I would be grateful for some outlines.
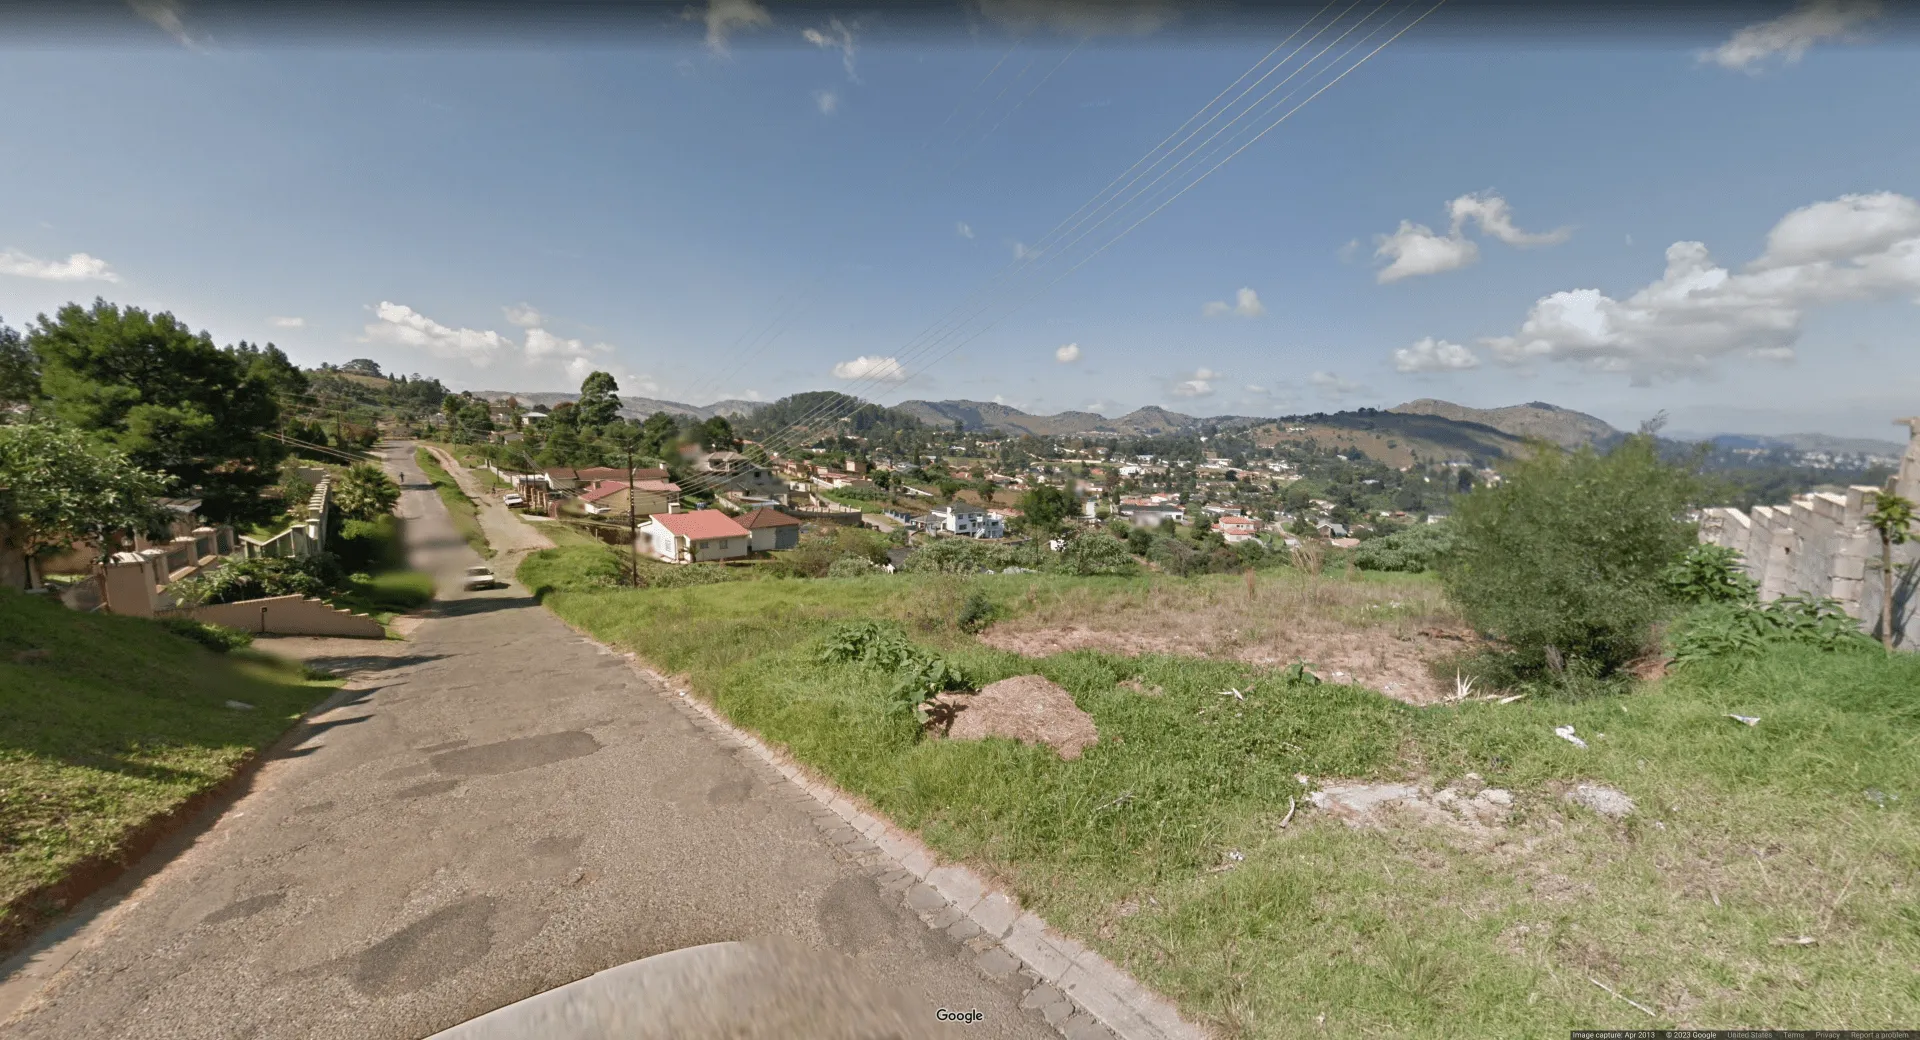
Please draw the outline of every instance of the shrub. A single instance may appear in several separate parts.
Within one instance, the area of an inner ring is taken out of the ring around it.
[[[160,618],[159,625],[170,633],[191,640],[216,653],[225,653],[231,650],[249,645],[252,641],[252,635],[242,630],[201,622],[183,614]]]
[[[1663,575],[1669,594],[1680,602],[1695,604],[1722,603],[1751,603],[1757,598],[1757,586],[1740,565],[1741,556],[1736,550],[1708,544],[1701,544],[1688,551],[1686,556],[1669,568]]]
[[[208,573],[176,583],[173,588],[177,600],[188,605],[216,604],[281,595],[321,597],[343,586],[345,578],[337,558],[330,552],[304,558],[264,558],[234,561]]]
[[[826,576],[830,578],[850,578],[866,576],[875,573],[878,568],[869,560],[862,556],[848,554],[836,559],[828,568]]]
[[[1836,600],[1784,596],[1765,605],[1721,601],[1697,607],[1677,624],[1670,640],[1676,664],[1687,664],[1716,658],[1755,655],[1777,645],[1805,645],[1828,651],[1878,649],[1873,639],[1860,630],[1858,621],[1847,614]]]
[[[399,485],[378,466],[368,463],[356,463],[351,466],[335,485],[333,492],[333,504],[342,516],[351,520],[371,520],[391,512],[398,500],[401,492]]]
[[[1437,568],[1441,560],[1454,546],[1454,535],[1446,523],[1416,526],[1366,541],[1352,551],[1351,560],[1361,570],[1395,572],[1420,572]]]
[[[920,722],[927,722],[934,715],[933,698],[941,692],[968,688],[970,683],[963,670],[950,660],[913,644],[896,626],[868,620],[841,623],[829,631],[817,656],[825,663],[857,664],[882,673],[891,673],[897,678],[887,693],[894,710],[914,713]]]
[[[334,551],[339,558],[342,568],[349,571],[364,572],[403,568],[405,563],[399,518],[386,513],[371,520],[346,520],[334,537]]]
[[[976,589],[969,592],[959,608],[956,619],[958,627],[964,632],[971,634],[979,632],[992,622],[997,613],[997,608],[989,596],[982,590]]]
[[[1058,568],[1065,573],[1081,576],[1104,575],[1125,575],[1135,573],[1138,568],[1127,542],[1104,534],[1085,534],[1069,540],[1059,553]]]
[[[926,541],[907,558],[903,568],[909,572],[928,573],[973,573],[1023,564],[1023,558],[1010,547],[963,537],[944,537]]]
[[[1590,661],[1602,677],[1637,656],[1670,598],[1663,576],[1695,543],[1694,528],[1680,519],[1695,486],[1692,472],[1660,460],[1651,435],[1632,435],[1606,456],[1587,449],[1569,454],[1542,443],[1498,485],[1479,488],[1458,499],[1453,523],[1457,546],[1442,565],[1447,592],[1474,627],[1506,644],[1519,658],[1515,665],[1523,672],[1548,668],[1559,674],[1570,660]]]

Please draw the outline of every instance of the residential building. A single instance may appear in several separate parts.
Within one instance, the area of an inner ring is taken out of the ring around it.
[[[675,563],[707,562],[746,557],[750,551],[751,533],[741,524],[721,511],[708,509],[682,513],[661,513],[653,515],[638,531],[637,548],[663,561]]]
[[[716,451],[692,456],[692,466],[702,485],[716,492],[735,491],[766,498],[783,499],[790,489],[787,481],[738,452],[730,451]]]
[[[1226,515],[1219,518],[1214,525],[1214,529],[1220,532],[1224,540],[1230,544],[1254,540],[1258,537],[1260,526],[1257,520],[1237,515]]]
[[[1156,529],[1164,522],[1170,520],[1176,523],[1185,523],[1185,512],[1178,506],[1123,506],[1121,512],[1135,528]]]
[[[602,480],[580,493],[577,498],[583,510],[590,515],[604,515],[608,514],[646,516],[673,511],[680,501],[681,491],[680,486],[667,480],[651,479],[636,479],[630,487],[625,480]]]
[[[750,550],[759,552],[791,549],[797,547],[802,521],[771,508],[758,508],[736,519],[739,524],[750,533]]]
[[[590,467],[580,468],[557,467],[544,470],[544,476],[550,490],[562,492],[576,492],[602,481],[625,481],[629,476],[629,470],[623,467]],[[630,472],[634,480],[666,480],[670,474],[663,468],[637,468]]]
[[[1005,530],[1003,520],[980,507],[957,501],[931,510],[927,516],[929,529],[956,535],[979,538],[1004,538]]]

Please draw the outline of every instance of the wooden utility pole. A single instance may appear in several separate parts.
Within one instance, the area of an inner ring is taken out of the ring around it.
[[[630,586],[638,588],[637,545],[636,492],[634,484],[633,445],[631,438],[625,438],[623,445],[627,462],[629,519]]]

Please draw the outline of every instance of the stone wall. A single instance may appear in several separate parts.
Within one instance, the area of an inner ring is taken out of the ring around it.
[[[1734,549],[1742,553],[1747,571],[1759,584],[1763,601],[1793,595],[1835,599],[1877,637],[1884,595],[1881,567],[1881,545],[1877,532],[1865,523],[1877,488],[1857,486],[1840,493],[1817,493],[1797,498],[1785,505],[1758,506],[1747,512],[1726,507],[1703,510],[1699,527],[1701,541]],[[1895,547],[1895,644],[1905,649],[1920,647],[1920,542]],[[1920,499],[1920,419],[1907,419],[1911,439],[1895,483],[1896,493]]]
[[[200,621],[262,634],[384,638],[386,633],[382,625],[367,615],[351,613],[333,607],[319,600],[295,595],[288,595],[197,607],[167,613],[183,614]]]

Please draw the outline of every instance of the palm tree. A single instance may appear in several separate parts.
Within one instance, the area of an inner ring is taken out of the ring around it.
[[[1889,490],[1876,492],[1874,496],[1876,507],[1865,519],[1879,534],[1882,542],[1882,605],[1881,630],[1883,645],[1889,653],[1894,649],[1893,620],[1894,585],[1892,552],[1894,546],[1914,539],[1912,528],[1915,518],[1915,506],[1912,501]]]

